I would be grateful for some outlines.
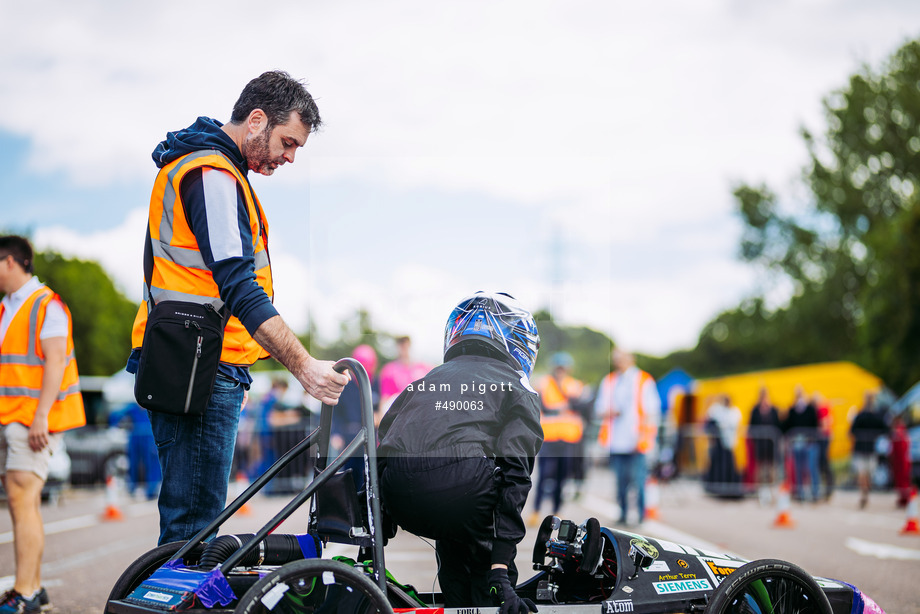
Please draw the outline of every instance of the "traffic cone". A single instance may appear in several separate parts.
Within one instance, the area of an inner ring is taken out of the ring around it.
[[[916,487],[911,489],[907,507],[907,520],[905,525],[900,532],[902,534],[920,534],[920,510],[918,510],[918,492]]]
[[[250,485],[245,473],[241,471],[237,473],[236,481],[235,496],[237,497],[241,495]],[[248,502],[246,502],[237,510],[236,514],[243,516],[249,516],[254,512]]]
[[[778,514],[773,524],[775,528],[793,528],[795,524],[791,517],[790,510],[790,489],[788,483],[785,482],[780,485],[777,500],[777,506]]]
[[[658,520],[660,517],[659,512],[660,492],[658,483],[656,478],[652,477],[647,480],[646,487],[646,495],[645,493],[646,502],[645,519]]]
[[[118,495],[119,488],[115,476],[108,476],[106,479],[106,485],[105,498],[106,506],[102,516],[103,521],[119,521],[123,520],[123,514],[118,504],[119,494]]]

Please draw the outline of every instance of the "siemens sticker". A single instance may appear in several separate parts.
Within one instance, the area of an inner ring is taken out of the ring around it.
[[[698,591],[705,591],[712,590],[712,586],[708,580],[704,579],[695,579],[697,580],[674,581],[653,583],[656,593],[660,595],[674,593],[678,593]]]

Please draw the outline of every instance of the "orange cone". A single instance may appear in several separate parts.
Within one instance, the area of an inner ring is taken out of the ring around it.
[[[105,521],[119,521],[123,520],[123,515],[118,503],[118,485],[114,476],[110,476],[106,478],[106,489],[105,496],[106,506],[101,518]]]
[[[235,491],[237,497],[243,493],[250,485],[248,480],[243,472],[238,472],[236,479],[236,486]],[[247,501],[237,510],[236,514],[243,516],[250,516],[253,512],[251,507]]]
[[[795,524],[791,517],[789,509],[790,505],[790,489],[787,482],[780,485],[777,500],[777,506],[778,514],[773,524],[775,528],[793,528]]]
[[[656,478],[652,477],[647,480],[646,487],[646,495],[645,493],[646,502],[645,519],[658,520],[660,517],[659,512],[660,492],[658,483]]]
[[[918,492],[916,487],[911,489],[907,507],[907,520],[905,525],[900,532],[902,534],[920,534],[920,510],[918,510]]]

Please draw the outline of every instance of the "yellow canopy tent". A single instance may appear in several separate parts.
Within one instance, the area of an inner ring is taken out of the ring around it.
[[[817,392],[830,407],[833,422],[829,454],[832,462],[848,456],[852,445],[848,432],[852,418],[862,405],[865,393],[882,390],[883,384],[880,378],[853,363],[841,361],[759,371],[721,377],[696,380],[685,399],[677,398],[674,406],[687,408],[682,412],[670,412],[677,423],[671,425],[686,430],[688,426],[700,426],[705,420],[707,409],[718,394],[727,394],[742,413],[742,437],[761,388],[767,388],[772,404],[778,408],[781,420],[793,403],[795,389],[800,385],[809,400]],[[694,437],[694,449],[689,469],[698,468],[705,458],[705,437]],[[745,447],[738,445],[737,463],[742,467],[746,466]]]

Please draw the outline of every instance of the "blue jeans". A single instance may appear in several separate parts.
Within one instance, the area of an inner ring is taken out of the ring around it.
[[[574,450],[575,444],[559,441],[544,442],[537,458],[539,473],[534,500],[534,511],[539,513],[543,498],[549,498],[552,503],[552,514],[557,514],[561,508],[564,488],[569,477],[571,456]]]
[[[182,416],[153,412],[149,413],[163,475],[158,503],[160,516],[160,545],[176,541],[186,541],[207,525],[225,508],[232,461],[244,390],[240,383],[218,374],[205,414],[194,416]]]
[[[619,523],[625,524],[627,520],[628,500],[628,492],[631,487],[636,488],[639,520],[640,523],[644,521],[645,515],[645,484],[647,475],[646,460],[644,454],[636,452],[627,454],[611,453],[610,458],[610,463],[616,478],[617,501],[620,508],[620,514]]]
[[[807,477],[810,483],[811,500],[816,501],[820,498],[819,463],[819,448],[817,442],[794,442],[793,447],[793,456],[796,486],[796,493],[803,501],[805,498],[804,483]]]

